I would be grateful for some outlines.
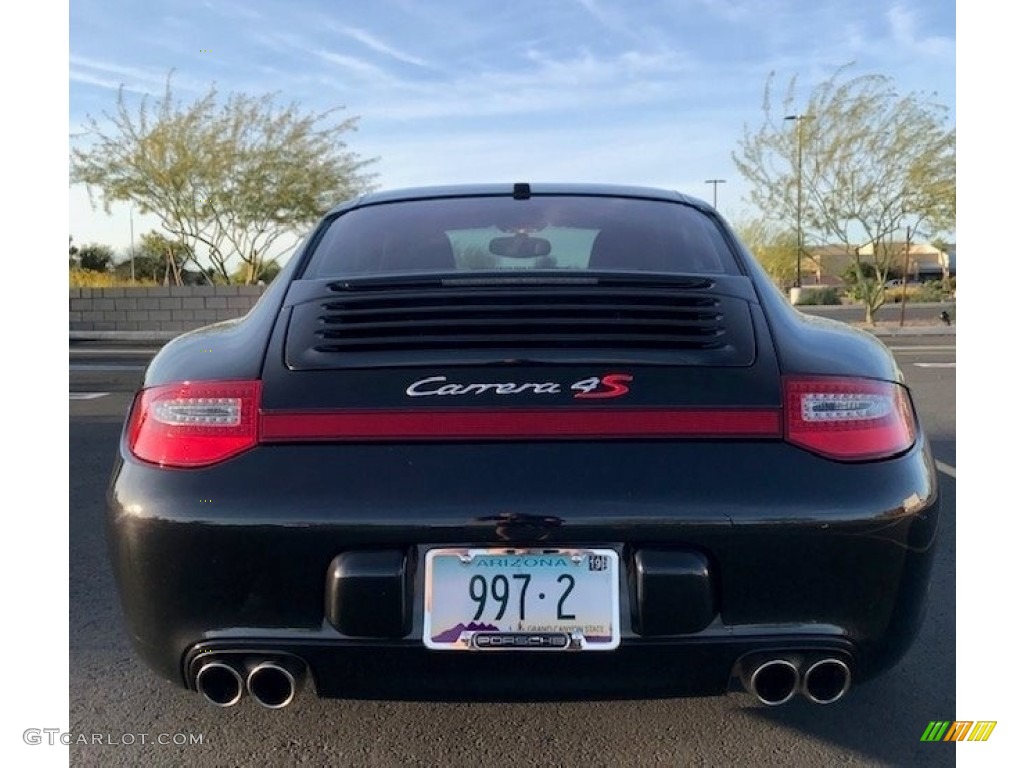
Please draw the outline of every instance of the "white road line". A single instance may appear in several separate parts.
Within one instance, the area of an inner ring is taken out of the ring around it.
[[[909,353],[922,352],[927,353],[948,352],[955,351],[956,347],[952,345],[948,346],[929,346],[924,345],[920,346],[893,346],[889,349],[894,352],[902,352]]]
[[[956,368],[956,362],[943,362],[941,363],[913,363],[914,367],[929,368]]]
[[[111,394],[108,392],[69,392],[69,400],[91,400],[101,398]]]
[[[936,461],[936,465],[939,471],[955,479],[956,479],[956,471],[954,467],[941,461]]]

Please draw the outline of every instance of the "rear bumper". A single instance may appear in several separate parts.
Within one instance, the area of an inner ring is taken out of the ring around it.
[[[165,471],[127,459],[118,462],[109,493],[108,540],[129,632],[141,656],[162,675],[190,688],[200,651],[290,652],[306,660],[320,695],[362,698],[557,698],[715,694],[726,691],[742,657],[752,652],[840,653],[847,657],[859,682],[894,664],[910,645],[921,620],[938,522],[937,483],[925,443],[892,461],[850,465],[823,460],[782,442],[632,442],[568,444],[306,445],[261,447],[207,471]],[[471,653],[427,651],[422,645],[422,552],[429,546],[532,546],[610,546],[622,553],[621,648],[609,653]],[[406,612],[398,636],[360,637],[345,635],[329,619],[328,571],[338,554],[356,551],[396,552],[408,562],[408,579],[378,606],[383,613]],[[706,559],[713,618],[696,630],[667,635],[644,626],[633,564],[644,551],[693,552]]]

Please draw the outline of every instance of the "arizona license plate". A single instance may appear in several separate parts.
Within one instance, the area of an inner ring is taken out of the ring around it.
[[[531,550],[440,548],[427,551],[425,575],[424,645],[439,650],[612,650],[619,646],[619,555],[611,549],[572,548]]]

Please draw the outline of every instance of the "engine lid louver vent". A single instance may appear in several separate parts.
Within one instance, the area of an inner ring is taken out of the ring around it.
[[[592,285],[362,286],[354,290],[337,283],[328,286],[330,295],[295,306],[289,327],[287,353],[289,367],[296,369],[418,364],[428,361],[474,364],[524,359],[563,362],[605,359],[712,365],[749,365],[753,359],[753,336],[748,305],[742,299],[710,293],[711,280],[694,280],[681,287],[647,287]]]

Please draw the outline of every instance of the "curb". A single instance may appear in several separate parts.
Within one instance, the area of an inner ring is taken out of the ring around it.
[[[880,337],[897,336],[903,337],[912,336],[956,336],[956,324],[948,326],[944,325],[938,326],[927,326],[915,327],[911,326],[897,327],[877,327],[873,328],[865,327],[859,328]]]
[[[797,308],[803,310],[809,308],[818,311],[826,312],[856,309],[863,313],[864,309],[863,305],[854,303],[855,304],[821,305],[815,305],[811,304],[803,305],[797,305]],[[956,307],[956,301],[941,301],[939,302],[908,302],[906,306],[921,309],[948,309]],[[884,304],[878,309],[893,312],[899,312],[900,303],[896,302]]]
[[[73,342],[80,341],[136,342],[154,342],[165,343],[181,335],[187,331],[69,331],[69,341]]]

